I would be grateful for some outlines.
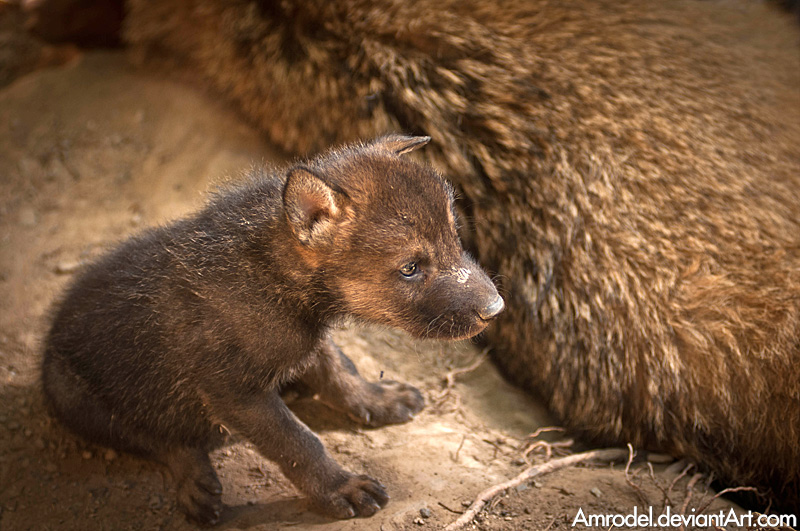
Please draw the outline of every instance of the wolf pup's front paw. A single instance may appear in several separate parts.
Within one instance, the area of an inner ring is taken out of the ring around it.
[[[313,505],[322,513],[335,518],[345,519],[357,516],[366,517],[371,516],[387,504],[390,496],[385,492],[385,487],[377,481],[366,475],[356,475],[348,473],[341,483],[330,491],[322,493],[312,498]]]
[[[189,518],[202,525],[214,525],[219,521],[223,506],[221,499],[222,488],[215,474],[187,478],[177,487],[178,503],[181,509]]]
[[[424,398],[418,389],[408,384],[389,380],[376,383],[369,383],[364,387],[358,402],[350,407],[349,414],[355,421],[369,426],[376,427],[392,424],[404,423],[413,419],[414,415],[423,409],[425,405]]]

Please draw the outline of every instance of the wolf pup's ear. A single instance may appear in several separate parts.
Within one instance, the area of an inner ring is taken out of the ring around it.
[[[424,146],[430,142],[431,137],[427,136],[412,136],[393,134],[379,138],[375,141],[374,145],[395,154],[400,155],[408,153]]]
[[[347,199],[346,195],[343,191],[335,189],[307,168],[299,166],[289,170],[288,176],[283,192],[283,202],[289,223],[298,239],[305,245],[313,245],[325,241],[328,237],[336,222],[343,214],[342,209]]]

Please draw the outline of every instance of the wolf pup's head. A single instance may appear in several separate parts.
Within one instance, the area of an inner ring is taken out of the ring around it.
[[[452,188],[446,180],[430,167],[407,160],[403,155],[427,144],[431,138],[390,135],[368,144],[354,145],[330,152],[304,165],[290,168],[284,190],[283,201],[288,222],[296,239],[299,254],[345,313],[370,321],[403,329],[415,336],[456,339],[474,336],[504,309],[504,303],[488,276],[464,250],[457,235]]]

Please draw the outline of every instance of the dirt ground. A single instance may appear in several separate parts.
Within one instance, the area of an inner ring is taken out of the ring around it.
[[[281,162],[283,157],[235,114],[196,87],[130,68],[121,52],[77,52],[69,63],[28,73],[0,90],[0,530],[51,529],[193,529],[176,507],[171,479],[161,466],[85,443],[50,420],[43,407],[38,376],[41,343],[48,325],[48,309],[80,265],[141,228],[174,219],[202,204],[205,193],[219,183],[236,178],[254,163]],[[371,430],[360,429],[308,397],[287,397],[296,413],[318,433],[334,457],[350,470],[372,474],[386,485],[393,500],[373,518],[331,522],[307,510],[305,500],[271,463],[260,457],[246,441],[236,440],[212,456],[224,488],[225,511],[220,529],[375,530],[438,529],[451,522],[481,490],[519,474],[527,464],[522,451],[528,434],[552,422],[539,404],[503,381],[489,361],[457,376],[451,390],[443,382],[448,371],[473,365],[482,353],[471,343],[420,342],[391,330],[354,328],[337,332],[338,341],[368,379],[382,377],[411,382],[425,393],[428,408],[407,425]],[[700,512],[714,494],[692,469],[681,475],[686,463],[655,463],[652,474],[646,462],[635,462],[629,484],[624,464],[571,468],[527,482],[499,499],[468,528],[490,530],[568,530],[580,508],[587,514],[631,513],[634,506]],[[715,500],[706,513],[733,507],[729,501]],[[543,451],[529,453],[528,460],[544,461]],[[687,484],[694,481],[692,498],[687,499]]]

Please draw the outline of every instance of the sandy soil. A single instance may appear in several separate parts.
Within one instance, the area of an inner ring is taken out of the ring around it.
[[[160,466],[85,443],[50,420],[43,406],[38,378],[41,340],[47,328],[48,309],[80,265],[140,228],[173,219],[201,205],[205,192],[261,161],[281,162],[282,158],[233,112],[192,86],[129,68],[120,52],[83,53],[64,66],[31,72],[0,90],[0,529],[193,529],[176,508],[170,476]],[[271,463],[260,457],[246,441],[235,440],[212,456],[224,487],[225,514],[221,529],[282,529],[356,530],[437,529],[449,524],[482,489],[517,475],[527,464],[521,449],[528,433],[551,422],[541,406],[503,381],[489,362],[458,376],[448,392],[443,380],[449,370],[474,364],[481,352],[471,343],[417,342],[395,331],[355,328],[337,332],[341,347],[352,356],[367,379],[383,377],[411,382],[425,392],[428,408],[409,424],[374,430],[361,430],[308,397],[287,396],[297,414],[319,433],[334,457],[351,470],[369,473],[387,485],[393,501],[374,518],[339,522],[327,520],[307,510],[305,500]],[[520,485],[482,514],[471,527],[485,530],[569,529],[579,508],[588,513],[630,513],[634,505],[679,508],[686,502],[686,513],[701,509],[713,494],[698,480],[691,500],[685,498],[693,471],[680,477],[685,463],[656,464],[652,475],[644,461],[632,466],[634,488],[625,480],[624,465],[572,468]],[[716,500],[706,512],[732,507],[729,501]],[[532,452],[528,460],[544,461],[543,452]]]

